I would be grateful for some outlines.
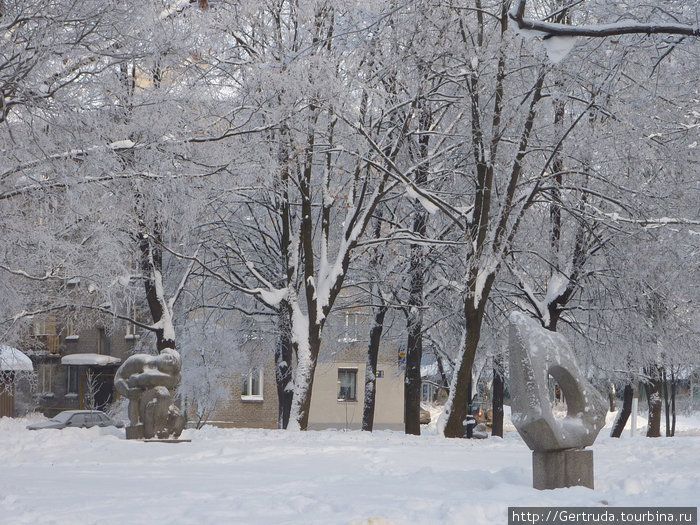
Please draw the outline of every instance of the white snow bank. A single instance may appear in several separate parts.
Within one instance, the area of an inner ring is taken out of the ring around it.
[[[271,430],[219,429],[186,430],[182,435],[193,442],[176,444],[125,441],[123,429],[105,428],[25,431],[26,419],[1,418],[0,423],[0,523],[42,523],[80,525],[96,523],[175,523],[179,525],[201,525],[206,523],[303,524],[390,524],[395,525],[490,524],[507,522],[507,506],[696,506],[700,487],[700,435],[685,435],[674,438],[609,438],[605,429],[593,447],[595,464],[595,491],[580,487],[543,491],[532,489],[532,454],[515,432],[507,432],[504,439],[467,440],[447,439],[435,435],[407,436],[398,432],[290,432]],[[698,416],[689,422],[700,423]]]
[[[33,371],[33,366],[30,358],[18,349],[5,345],[0,345],[0,371],[29,371],[29,372]]]
[[[72,354],[62,357],[61,364],[78,366],[82,365],[91,366],[101,366],[116,365],[121,363],[121,359],[111,356],[93,353],[79,353],[77,354]]]

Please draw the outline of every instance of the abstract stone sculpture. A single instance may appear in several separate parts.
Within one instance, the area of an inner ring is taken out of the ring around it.
[[[117,371],[115,377],[115,389],[130,400],[128,409],[130,424],[126,429],[127,439],[142,439],[178,437],[184,428],[185,420],[178,409],[173,403],[173,397],[171,392],[180,381],[181,359],[179,353],[173,349],[166,348],[159,355],[135,354],[126,359]]]
[[[581,373],[572,351],[564,337],[542,327],[534,320],[519,312],[513,312],[510,317],[509,363],[512,421],[522,438],[533,452],[533,484],[535,488],[544,489],[581,485],[593,488],[593,459],[591,451],[582,451],[584,447],[592,445],[604,424],[607,405],[603,397],[587,380]],[[567,404],[567,415],[561,420],[554,417],[549,395],[549,375],[555,379],[561,388]]]

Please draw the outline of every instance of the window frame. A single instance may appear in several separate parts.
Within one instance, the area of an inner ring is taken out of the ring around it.
[[[125,332],[124,336],[125,340],[135,340],[140,338],[139,327],[135,324],[129,321],[126,321]],[[131,319],[137,319],[137,309],[135,303],[129,302],[127,309],[127,316]]]
[[[338,367],[338,383],[337,402],[358,402],[357,393],[357,384],[358,368],[350,367]],[[340,375],[350,375],[352,381],[350,397],[342,396],[344,386]]]
[[[74,341],[79,340],[79,335],[75,328],[75,321],[70,317],[68,317],[65,322],[65,334],[64,341]]]
[[[34,337],[41,337],[57,335],[56,318],[54,314],[49,313],[45,314],[40,314],[34,317],[32,321],[32,332]]]
[[[344,324],[343,335],[337,341],[344,343],[354,343],[359,341],[359,335],[358,322],[359,314],[355,311],[346,311],[344,314]]]
[[[253,367],[247,373],[242,375],[241,400],[244,401],[262,401],[264,398],[264,373],[263,368]],[[257,374],[257,394],[254,390],[255,383],[254,380]]]
[[[39,385],[41,388],[41,395],[45,397],[54,397],[54,378],[56,371],[56,365],[52,363],[44,363],[39,366]]]
[[[67,376],[66,393],[68,394],[77,395],[79,392],[79,371],[78,367],[73,365],[69,365],[68,368]],[[74,386],[71,379],[74,374]],[[70,390],[73,385],[75,388],[74,390]]]

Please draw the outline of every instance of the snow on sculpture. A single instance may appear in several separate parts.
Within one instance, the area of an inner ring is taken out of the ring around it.
[[[580,450],[592,445],[605,422],[607,406],[604,398],[587,380],[582,374],[569,345],[564,337],[542,327],[534,320],[519,312],[513,312],[510,317],[510,384],[512,419],[514,425],[525,442],[533,452],[533,478],[535,488],[554,488],[577,485],[593,487],[593,465],[592,452]],[[562,421],[554,417],[549,392],[549,375],[555,379],[561,388],[567,404],[567,415]]]
[[[157,437],[162,439],[170,437],[178,437],[184,428],[185,421],[179,410],[173,403],[172,391],[180,381],[181,359],[179,353],[173,349],[165,348],[159,355],[137,354],[130,356],[117,371],[115,377],[115,389],[129,399],[129,415],[130,425],[127,429],[127,438],[132,439]]]

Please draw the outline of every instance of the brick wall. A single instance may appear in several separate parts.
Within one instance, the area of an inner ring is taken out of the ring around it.
[[[243,376],[239,373],[232,376],[230,391],[231,395],[214,414],[209,423],[217,426],[229,428],[261,428],[274,429],[278,428],[278,399],[276,386],[274,366],[270,364],[263,369],[263,394],[262,399],[242,399],[242,392]]]

